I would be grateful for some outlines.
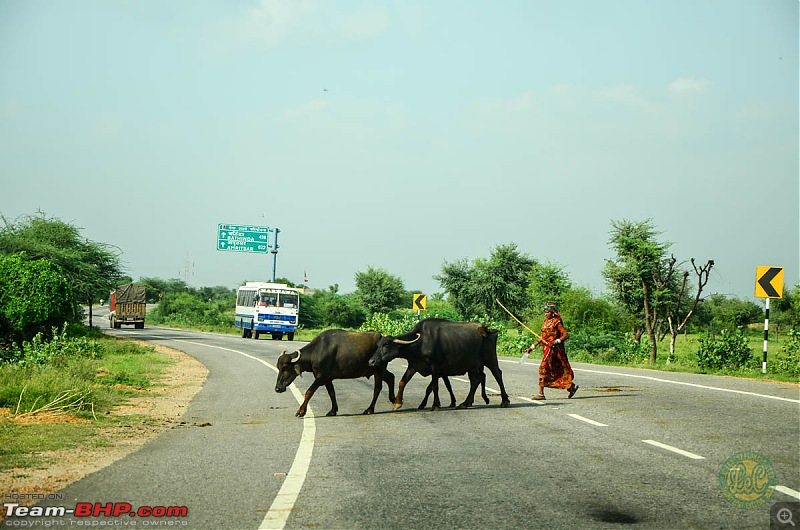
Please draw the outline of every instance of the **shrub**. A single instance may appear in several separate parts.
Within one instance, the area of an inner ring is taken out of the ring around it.
[[[358,329],[358,331],[376,331],[384,335],[396,336],[408,332],[417,322],[417,316],[409,313],[399,313],[395,312],[392,316],[384,313],[373,313]]]
[[[720,334],[699,340],[698,357],[698,366],[702,368],[719,370],[724,368],[735,369],[745,367],[752,359],[752,350],[749,346],[747,339],[739,328],[734,331],[723,329]]]
[[[778,359],[775,364],[777,371],[783,372],[796,377],[800,375],[800,332],[793,329],[788,332],[789,337],[789,341],[784,345],[783,349],[785,357]]]
[[[519,356],[523,350],[531,345],[537,339],[526,332],[520,332],[510,329],[503,324],[497,323],[493,323],[492,328],[498,329],[499,333],[497,345],[497,354],[507,356]]]
[[[23,253],[9,256],[0,256],[0,342],[12,342],[19,346],[23,341],[30,340],[39,333],[48,334],[54,326],[59,327],[65,322],[74,322],[78,320],[78,306],[68,283],[56,265],[44,259],[29,261]]]
[[[21,346],[17,346],[8,352],[4,361],[23,365],[38,365],[51,364],[57,367],[65,365],[68,358],[82,357],[92,359],[100,358],[104,351],[103,346],[98,341],[90,339],[84,336],[76,338],[69,336],[69,330],[79,326],[69,327],[65,324],[61,330],[53,328],[51,332],[52,338],[48,339],[43,333],[37,334],[30,342],[24,341]]]

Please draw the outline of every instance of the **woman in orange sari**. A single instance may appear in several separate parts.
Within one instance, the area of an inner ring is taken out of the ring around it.
[[[544,308],[546,316],[542,328],[541,338],[524,351],[528,353],[541,344],[543,348],[543,358],[539,368],[539,393],[531,399],[536,400],[545,400],[544,387],[565,389],[569,391],[568,398],[572,398],[580,386],[573,384],[574,374],[567,357],[564,345],[564,341],[570,336],[564,326],[555,304],[548,302]]]

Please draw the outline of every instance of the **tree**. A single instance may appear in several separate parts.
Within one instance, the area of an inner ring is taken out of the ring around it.
[[[651,220],[636,222],[623,220],[612,222],[611,236],[609,243],[616,253],[616,261],[607,260],[603,274],[615,300],[643,322],[651,344],[650,362],[655,364],[657,356],[656,330],[662,316],[660,312],[666,297],[665,289],[669,289],[666,252],[670,244],[656,241],[657,232]],[[662,278],[662,282],[657,285],[657,278]],[[634,337],[638,340],[641,336],[640,332]]]
[[[45,259],[59,268],[60,272],[66,279],[74,296],[79,302],[89,304],[107,296],[123,276],[120,266],[118,249],[110,245],[91,241],[81,236],[78,228],[55,218],[48,218],[42,211],[33,216],[24,216],[12,222],[0,215],[4,225],[0,230],[0,254],[8,255],[24,252],[27,259],[34,260]]]
[[[301,310],[299,314],[300,324],[305,327],[316,328],[335,326],[349,328],[357,328],[367,319],[364,311],[353,295],[338,295],[339,284],[335,284],[323,290],[318,290],[311,295],[301,295]]]
[[[572,283],[562,266],[552,263],[543,264],[536,262],[532,267],[529,274],[527,292],[527,301],[528,305],[540,314],[542,309],[547,302],[552,302],[560,307],[563,301],[563,297],[565,293],[572,289]]]
[[[356,272],[355,277],[356,289],[354,293],[356,297],[370,313],[380,312],[402,307],[405,301],[410,299],[403,282],[399,277],[389,274],[385,269],[369,267],[366,272]]]
[[[660,286],[664,295],[664,304],[670,331],[670,349],[669,360],[675,360],[675,344],[678,333],[683,330],[695,311],[701,298],[702,293],[709,280],[709,275],[714,265],[714,260],[708,260],[706,264],[698,268],[694,258],[690,260],[697,279],[697,287],[692,299],[688,295],[688,279],[691,274],[687,271],[682,271],[678,283],[674,285],[674,268],[676,261],[673,255],[668,262],[667,285]]]
[[[488,260],[476,260],[475,268],[477,273],[474,285],[475,299],[484,314],[488,315],[492,318],[509,318],[495,301],[499,299],[511,312],[519,312],[525,307],[527,302],[526,293],[530,279],[530,273],[536,263],[534,259],[519,251],[516,244],[512,243],[504,245],[499,245],[492,251]]]
[[[470,295],[470,285],[472,280],[473,272],[472,268],[466,258],[455,261],[451,263],[445,261],[443,265],[441,274],[433,277],[438,281],[443,290],[447,295],[447,299],[452,305],[461,318],[466,318],[471,314],[473,314],[474,302]]]
[[[749,324],[763,320],[763,308],[754,302],[740,300],[734,297],[730,298],[723,294],[715,293],[700,300],[696,310],[696,319],[694,326],[705,328],[712,335],[724,329],[734,330],[738,328],[744,328]]]
[[[60,327],[66,322],[77,322],[79,318],[78,306],[68,283],[57,267],[45,259],[31,260],[22,253],[9,256],[0,256],[0,343],[7,340],[20,345],[41,332],[48,336],[53,327]]]
[[[792,289],[783,289],[783,298],[770,301],[772,305],[770,317],[770,324],[775,323],[774,329],[777,337],[780,327],[784,326],[789,329],[793,329],[797,330],[800,323],[800,282]],[[775,308],[774,313],[772,307]]]
[[[448,299],[464,319],[480,315],[486,315],[492,318],[508,318],[495,301],[499,299],[513,313],[525,308],[527,303],[526,292],[529,281],[529,275],[536,261],[518,250],[515,243],[504,245],[498,245],[491,253],[489,259],[478,258],[470,265],[465,258],[452,263],[444,263],[441,274],[435,277],[448,295]]]

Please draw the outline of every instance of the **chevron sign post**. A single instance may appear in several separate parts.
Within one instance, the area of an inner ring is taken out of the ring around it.
[[[764,335],[762,365],[762,373],[766,374],[768,339],[769,307],[770,298],[782,298],[784,271],[783,267],[761,266],[757,266],[756,272],[755,297],[765,298],[765,314]]]

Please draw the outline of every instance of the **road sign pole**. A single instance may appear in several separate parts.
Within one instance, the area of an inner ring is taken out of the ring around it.
[[[279,247],[277,243],[278,239],[278,234],[280,231],[280,229],[276,227],[272,230],[274,230],[274,237],[272,247],[270,251],[272,254],[273,259],[272,262],[272,270],[271,281],[274,283],[276,280],[276,262],[278,249]]]
[[[766,370],[767,362],[768,336],[769,309],[770,303],[770,298],[765,298],[765,312],[764,335],[763,348],[762,369],[762,373],[765,374],[767,373],[767,368]]]

